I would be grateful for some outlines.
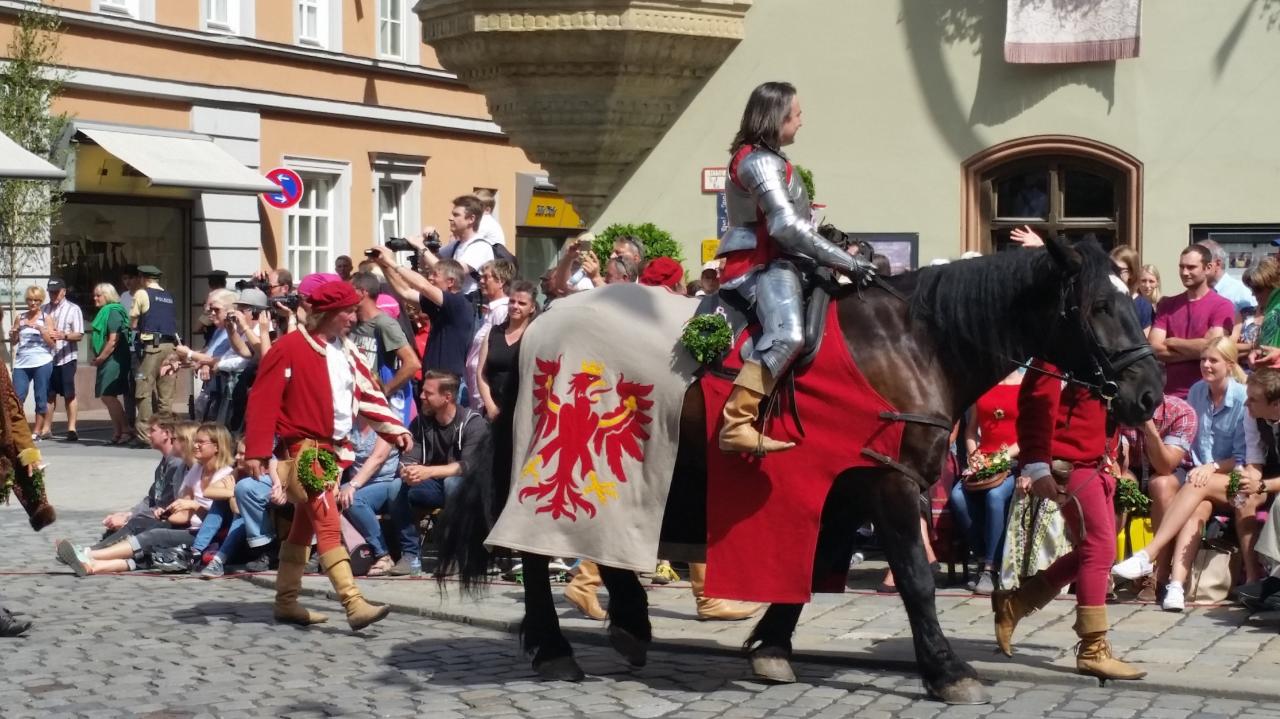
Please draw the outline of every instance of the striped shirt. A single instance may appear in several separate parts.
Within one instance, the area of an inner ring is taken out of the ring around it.
[[[71,302],[65,298],[56,305],[49,303],[44,305],[42,310],[49,318],[52,330],[68,333],[76,333],[83,334],[84,330],[83,314],[79,306]],[[64,339],[56,341],[53,349],[54,365],[59,366],[78,360],[77,348],[79,342],[75,340],[69,341]]]

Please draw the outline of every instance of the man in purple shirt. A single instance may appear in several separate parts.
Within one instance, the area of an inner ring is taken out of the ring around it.
[[[1157,357],[1165,364],[1166,372],[1165,394],[1185,399],[1190,386],[1200,379],[1199,363],[1201,351],[1213,340],[1233,333],[1235,308],[1232,302],[1213,291],[1208,281],[1208,270],[1213,256],[1202,245],[1192,245],[1182,252],[1179,262],[1179,276],[1186,289],[1184,293],[1162,299],[1159,304],[1149,338]]]

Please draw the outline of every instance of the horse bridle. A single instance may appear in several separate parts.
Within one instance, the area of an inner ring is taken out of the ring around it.
[[[1088,381],[1067,373],[1057,376],[1062,380],[1088,390],[1106,403],[1109,411],[1111,403],[1119,394],[1118,378],[1124,370],[1145,358],[1154,356],[1154,351],[1150,344],[1145,342],[1113,350],[1106,349],[1097,336],[1091,324],[1083,317],[1078,296],[1077,281],[1079,274],[1075,273],[1066,280],[1060,300],[1060,319],[1084,328],[1087,339],[1089,357],[1092,364],[1092,375]],[[1033,369],[1046,374],[1055,374],[1039,368]]]

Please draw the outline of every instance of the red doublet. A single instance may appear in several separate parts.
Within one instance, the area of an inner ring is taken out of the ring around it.
[[[1086,389],[1070,384],[1063,388],[1061,380],[1031,369],[1022,383],[1018,403],[1017,431],[1021,466],[1058,459],[1078,464],[1099,462],[1106,453],[1106,413],[1104,405]],[[1057,373],[1056,367],[1037,359],[1031,367]]]
[[[720,279],[723,285],[748,273],[754,268],[764,267],[781,255],[780,249],[769,234],[766,219],[758,207],[756,217],[756,245],[754,249],[731,251],[725,255],[725,263]],[[741,161],[756,148],[746,144],[738,150],[731,160],[728,170],[729,181],[746,191],[738,176],[738,167]],[[789,160],[786,163],[786,183],[791,183],[793,167]]]
[[[1062,516],[1074,540],[1072,551],[1060,558],[1043,573],[1050,586],[1061,588],[1075,581],[1077,602],[1082,607],[1104,606],[1111,564],[1115,556],[1115,535],[1113,500],[1115,481],[1101,466],[1107,447],[1105,406],[1087,390],[1070,384],[1064,387],[1059,379],[1032,370],[1023,381],[1019,397],[1018,435],[1022,467],[1059,459],[1075,464],[1064,489],[1069,499],[1062,507]],[[1033,365],[1055,373],[1056,367],[1037,360]]]

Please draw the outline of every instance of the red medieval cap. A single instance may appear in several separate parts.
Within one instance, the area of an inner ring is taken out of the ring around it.
[[[340,281],[329,281],[314,289],[307,298],[312,309],[317,312],[325,312],[344,309],[355,306],[359,303],[359,298],[354,289],[348,283]]]
[[[645,285],[663,287],[676,291],[680,291],[683,281],[684,271],[680,263],[670,257],[660,256],[649,261],[645,266],[639,278],[639,283]]]

